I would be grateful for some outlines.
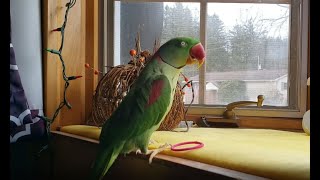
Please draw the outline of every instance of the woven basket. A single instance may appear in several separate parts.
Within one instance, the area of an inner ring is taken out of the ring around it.
[[[92,121],[87,123],[91,125],[102,126],[103,124],[111,115],[119,105],[123,99],[143,68],[142,66],[138,65],[126,64],[128,65],[120,65],[113,68],[105,74],[99,82],[94,95],[93,100],[92,117]],[[183,96],[181,92],[181,86],[177,83],[176,91],[171,109],[158,129],[158,130],[162,130],[169,131],[177,127],[180,121],[184,119],[184,109]]]
[[[102,77],[97,86],[93,99],[92,116],[91,120],[86,123],[90,125],[102,126],[104,122],[108,119],[119,105],[130,89],[130,88],[152,55],[147,51],[139,51],[139,48],[137,48],[138,55],[134,56],[134,57],[128,64],[124,65],[120,65],[116,66],[111,69]],[[171,109],[159,127],[158,130],[168,131],[172,130],[178,126],[180,122],[184,119],[184,109],[183,96],[181,87],[179,83],[177,83],[176,91]]]

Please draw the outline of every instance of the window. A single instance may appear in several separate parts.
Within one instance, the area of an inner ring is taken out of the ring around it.
[[[281,90],[283,91],[287,90],[287,82],[281,82]]]
[[[254,106],[238,108],[237,114],[247,116],[297,117],[301,118],[306,109],[307,90],[306,81],[307,77],[308,27],[308,0],[258,0],[254,1],[242,0],[213,0],[205,1],[197,0],[181,2],[154,0],[136,0],[116,1],[105,1],[105,31],[105,46],[104,51],[105,63],[110,66],[128,63],[130,59],[128,51],[134,47],[136,33],[140,31],[142,49],[152,50],[155,39],[160,39],[161,44],[176,36],[188,36],[200,39],[206,50],[207,56],[205,65],[200,68],[194,67],[188,67],[183,70],[184,74],[193,80],[195,91],[195,99],[189,113],[196,114],[204,114],[221,115],[228,103],[238,101],[257,101],[257,95],[262,94],[265,98],[262,109]],[[190,103],[192,95],[191,90],[187,90],[184,100],[186,104]]]

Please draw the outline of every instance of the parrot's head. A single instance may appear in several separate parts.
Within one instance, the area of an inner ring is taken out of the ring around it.
[[[158,53],[158,54],[164,62],[176,68],[181,68],[185,66],[186,65],[191,64],[198,63],[199,67],[202,65],[205,59],[205,52],[203,47],[199,40],[187,37],[178,37],[172,39],[168,41],[159,48]]]

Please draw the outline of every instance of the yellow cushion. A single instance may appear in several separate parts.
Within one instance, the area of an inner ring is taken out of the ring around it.
[[[174,144],[189,141],[198,141],[203,143],[204,147],[199,149],[188,151],[172,151],[168,149],[160,153],[164,154],[209,164],[268,178],[275,179],[310,179],[310,136],[302,133],[264,129],[235,129],[213,128],[191,128],[189,132],[178,132],[158,131],[154,132],[151,138],[157,142],[149,145],[149,149],[157,148],[165,143]],[[69,125],[61,128],[61,131],[86,137],[98,140],[101,129],[92,126],[80,125]],[[186,145],[182,147],[190,147]]]

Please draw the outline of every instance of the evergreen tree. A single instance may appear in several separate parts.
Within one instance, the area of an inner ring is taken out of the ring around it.
[[[184,36],[191,37],[199,39],[199,18],[197,17],[193,17],[191,11],[188,7],[184,6],[183,7],[183,3],[175,3],[174,6],[170,7],[171,6],[165,6],[164,15],[163,25],[163,29],[161,39],[161,44],[162,44],[171,39],[171,38]],[[193,67],[187,67],[183,70],[186,75],[190,76],[194,76],[198,74],[199,72],[197,68]]]
[[[262,30],[263,31],[257,31],[258,27],[254,23],[253,19],[251,18],[247,20],[242,24],[238,24],[234,26],[232,30],[229,31],[230,35],[230,55],[231,55],[229,67],[233,70],[256,70],[258,67],[258,61],[263,57],[265,52],[264,49],[264,44],[266,37],[266,31]]]
[[[228,43],[223,22],[220,19],[217,14],[213,14],[213,15],[207,17],[207,45],[206,52],[207,50],[206,68],[207,72],[220,71],[224,71],[228,70],[229,54],[228,56],[227,47]]]

